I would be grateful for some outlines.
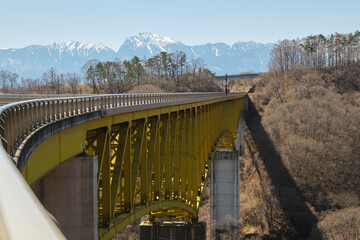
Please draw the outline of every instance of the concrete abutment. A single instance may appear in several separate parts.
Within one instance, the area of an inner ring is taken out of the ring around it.
[[[61,230],[67,239],[98,239],[97,214],[97,183],[98,161],[97,156],[78,156],[67,160],[34,184],[31,187],[35,194],[50,214],[54,216]]]

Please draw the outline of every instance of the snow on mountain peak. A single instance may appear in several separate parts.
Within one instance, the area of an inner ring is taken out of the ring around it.
[[[151,43],[162,46],[163,47],[167,45],[168,44],[177,43],[177,42],[169,37],[161,36],[161,35],[144,32],[142,33],[140,33],[136,36],[134,37],[141,41]]]
[[[54,43],[47,45],[48,50],[54,50],[54,49],[58,50],[61,54],[65,52],[66,52],[72,55],[72,56],[76,53],[80,55],[87,55],[89,51],[94,51],[98,53],[103,50],[107,51],[110,49],[101,44],[85,43],[81,43],[77,41],[72,41],[56,43]]]
[[[165,47],[169,44],[177,44],[178,42],[174,40],[169,37],[162,36],[157,34],[154,34],[146,32],[142,32],[135,36],[129,37],[125,40],[126,45],[133,45],[133,48],[137,48],[144,47],[148,49],[151,53],[156,50],[153,48],[158,48],[162,51],[165,51]]]

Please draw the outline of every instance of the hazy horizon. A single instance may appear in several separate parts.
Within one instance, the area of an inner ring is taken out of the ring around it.
[[[126,38],[130,37],[139,36],[137,35],[143,33],[145,32],[143,32],[139,32],[139,33],[135,35],[130,36],[126,37],[119,47],[114,49],[109,46],[106,45],[101,42],[82,42],[75,39],[73,39],[65,41],[56,41],[43,44],[31,44],[23,47],[15,48],[9,48],[3,47],[5,48],[0,48],[0,50],[15,49],[20,49],[31,46],[38,46],[36,45],[43,46],[47,46],[53,44],[68,43],[73,42],[77,42],[85,44],[92,44],[97,45],[95,44],[100,44],[111,49],[116,52],[118,51],[121,46],[122,45],[123,45],[126,40]],[[229,46],[231,46],[236,43],[239,42],[253,42],[263,44],[273,44],[276,42],[264,42],[264,43],[251,40],[247,41],[236,41],[232,43],[218,42],[208,42],[196,44],[194,45],[188,44],[185,42],[178,41],[177,39],[171,38],[171,39],[189,46],[196,46],[209,44],[213,44],[224,43]],[[144,31],[147,33],[153,34],[157,34],[158,33],[154,33],[146,31]],[[167,36],[166,36],[158,34],[163,37],[169,37]]]

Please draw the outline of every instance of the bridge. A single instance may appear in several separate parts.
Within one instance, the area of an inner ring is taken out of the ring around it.
[[[224,95],[223,93],[174,93],[172,94],[130,94],[100,95],[29,100],[8,104],[0,108],[0,133],[1,137],[0,156],[0,239],[23,239],[32,236],[37,239],[63,239],[64,235],[59,229],[54,219],[45,209],[38,199],[42,200],[44,192],[36,197],[33,191],[42,184],[43,179],[75,158],[88,157],[95,159],[94,166],[96,170],[94,185],[96,223],[99,239],[109,239],[130,223],[148,214],[151,221],[158,218],[182,218],[193,223],[197,221],[199,203],[204,185],[215,151],[219,147],[235,148],[239,119],[245,109],[246,93]]]
[[[246,74],[230,75],[216,76],[216,81],[224,82],[226,79],[226,77],[228,81],[235,80],[246,80],[253,79],[259,77],[260,73],[248,73],[250,74]]]

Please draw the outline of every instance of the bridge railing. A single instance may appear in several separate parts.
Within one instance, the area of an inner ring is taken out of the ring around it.
[[[98,95],[78,97],[53,98],[49,99],[41,99],[19,102],[6,105],[0,108],[0,135],[2,144],[7,153],[12,156],[16,163],[17,150],[23,141],[28,136],[37,129],[52,122],[86,113],[107,109],[127,106],[131,106],[145,104],[154,104],[159,103],[201,99],[208,98],[217,98],[225,95],[222,93],[153,93],[149,94],[124,94]]]

